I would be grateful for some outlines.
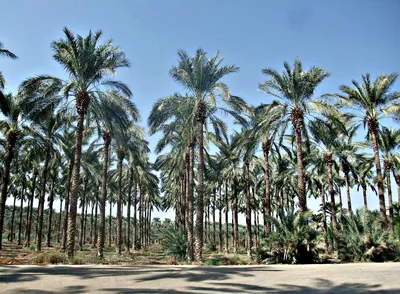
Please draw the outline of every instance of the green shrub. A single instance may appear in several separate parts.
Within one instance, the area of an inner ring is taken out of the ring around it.
[[[81,258],[77,257],[72,257],[69,261],[69,263],[75,265],[79,265],[84,264],[83,260]]]
[[[289,263],[293,264],[298,263],[314,263],[316,260],[318,255],[316,250],[316,246],[319,236],[317,228],[317,223],[311,221],[311,213],[307,212],[302,215],[292,207],[286,210],[281,209],[279,212],[279,218],[269,217],[270,221],[276,226],[276,232],[270,234],[267,238],[262,241],[257,252],[257,257],[260,262],[265,263]]]
[[[178,260],[182,260],[185,258],[187,251],[187,237],[184,231],[180,229],[176,229],[171,227],[172,228],[163,228],[161,234],[162,232],[161,246],[166,255],[167,255]]]
[[[42,253],[41,255],[36,256],[33,261],[35,264],[43,264],[45,261],[45,257]]]
[[[207,248],[208,250],[213,252],[217,250],[217,243],[215,242],[214,241],[211,237],[210,239],[207,243]]]
[[[335,239],[339,247],[339,258],[343,261],[369,261],[380,262],[394,260],[396,259],[398,243],[395,236],[388,230],[383,229],[380,222],[380,215],[378,211],[367,211],[363,209],[359,209],[353,216],[343,215],[340,220],[337,233],[334,233]]]
[[[64,263],[66,259],[64,254],[58,253],[53,253],[47,256],[46,257],[46,261],[51,264],[55,264]]]

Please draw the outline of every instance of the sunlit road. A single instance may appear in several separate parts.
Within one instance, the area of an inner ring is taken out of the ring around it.
[[[0,267],[0,293],[7,293],[152,293],[283,293],[400,293],[400,263],[382,263],[378,264],[308,265],[290,266],[286,265],[217,267],[148,266],[144,267],[102,266],[7,266]]]

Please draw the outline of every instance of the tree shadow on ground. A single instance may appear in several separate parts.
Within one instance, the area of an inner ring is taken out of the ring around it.
[[[78,279],[90,279],[102,277],[131,276],[135,282],[141,282],[175,278],[183,279],[189,282],[218,281],[229,279],[235,276],[250,277],[256,272],[281,271],[276,269],[264,267],[246,267],[236,268],[214,267],[170,267],[156,268],[151,266],[147,267],[91,267],[75,267],[53,266],[40,266],[21,268],[10,266],[0,267],[0,283],[10,283],[31,282],[40,279],[42,275],[61,276],[65,276],[74,277]]]
[[[157,293],[161,294],[170,293],[174,294],[191,293],[290,293],[294,294],[303,293],[400,293],[400,287],[390,290],[381,290],[382,284],[352,283],[334,283],[328,279],[316,278],[311,280],[312,285],[303,286],[304,281],[277,284],[273,280],[268,280],[268,272],[283,271],[273,267],[150,267],[81,267],[51,266],[25,267],[21,268],[10,266],[0,268],[0,284],[4,283],[13,285],[9,293],[81,293],[98,292],[121,293]],[[38,287],[43,289],[35,289],[29,282],[42,279],[43,275],[47,278],[44,285],[53,279],[57,284],[63,277],[74,278],[68,282],[74,285],[58,288],[46,289],[46,286]],[[117,283],[111,283],[103,289],[104,285],[96,284],[96,278],[106,277],[111,279],[114,277],[119,278],[127,276],[120,288]],[[237,283],[239,278],[255,277],[256,275],[262,279],[256,278],[254,283]],[[290,275],[286,279],[291,280]]]

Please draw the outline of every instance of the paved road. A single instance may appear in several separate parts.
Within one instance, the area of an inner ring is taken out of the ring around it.
[[[134,293],[279,293],[400,293],[400,263],[387,263],[385,264],[353,264],[331,265],[299,265],[295,266],[285,265],[221,267],[190,267],[168,266],[128,267],[118,266],[6,266],[0,267],[0,293],[7,293]]]

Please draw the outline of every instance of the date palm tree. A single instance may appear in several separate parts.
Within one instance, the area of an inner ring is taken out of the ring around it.
[[[197,173],[197,205],[195,239],[195,257],[198,261],[202,259],[203,239],[204,213],[204,126],[208,116],[207,109],[211,107],[217,108],[217,96],[222,97],[222,102],[226,104],[230,109],[221,108],[226,112],[234,116],[239,112],[243,112],[245,104],[241,98],[231,95],[228,87],[220,80],[226,75],[237,72],[239,68],[232,65],[226,66],[221,65],[223,58],[219,58],[219,53],[208,59],[206,52],[199,48],[195,55],[191,57],[184,51],[178,51],[178,66],[171,67],[170,74],[173,79],[179,83],[188,91],[195,101],[195,114],[197,125],[198,160]]]
[[[12,59],[16,59],[18,58],[15,54],[8,50],[4,48],[4,46],[2,42],[0,42],[0,57],[4,57]],[[1,90],[5,88],[6,86],[5,78],[4,77],[2,72],[0,71],[0,99],[4,99],[4,95],[2,91]]]
[[[368,210],[367,189],[367,188],[371,188],[370,189],[377,194],[376,187],[374,180],[373,168],[374,164],[374,158],[372,157],[363,156],[359,156],[357,160],[356,169],[358,173],[357,186],[357,192],[361,186],[363,193],[364,208],[366,212]]]
[[[383,226],[387,226],[387,220],[384,193],[384,188],[379,151],[379,142],[378,138],[379,126],[379,122],[383,114],[388,114],[398,111],[398,106],[395,104],[400,96],[399,92],[391,92],[391,88],[394,84],[399,74],[394,73],[389,75],[381,75],[376,78],[375,81],[371,81],[370,74],[363,75],[361,84],[355,80],[352,81],[352,87],[344,85],[340,86],[341,93],[333,95],[338,101],[340,107],[352,111],[352,115],[363,123],[364,127],[367,127],[373,149],[375,161],[377,181],[381,221]]]
[[[253,128],[248,140],[256,140],[257,142],[261,142],[262,150],[264,158],[264,171],[265,193],[265,197],[262,202],[263,206],[264,222],[264,234],[265,236],[271,232],[271,224],[269,220],[271,216],[271,194],[270,171],[270,156],[276,137],[283,138],[283,133],[286,128],[288,122],[281,121],[280,119],[286,111],[285,106],[277,107],[276,103],[270,104],[263,104],[255,109],[252,121]]]
[[[51,160],[58,152],[55,147],[60,138],[60,134],[59,132],[65,122],[64,112],[59,112],[57,113],[51,113],[45,118],[37,123],[35,128],[38,135],[38,140],[42,141],[45,153],[44,156],[44,163],[41,176],[41,186],[38,209],[38,223],[37,230],[36,247],[36,251],[41,251],[42,242],[43,216],[45,199],[46,187],[49,169],[49,164]]]
[[[293,68],[286,62],[284,63],[285,71],[281,74],[274,69],[270,68],[263,69],[262,73],[268,77],[268,80],[259,86],[259,89],[283,101],[283,103],[277,103],[281,108],[283,104],[287,108],[286,115],[281,118],[284,121],[291,121],[295,135],[297,156],[297,168],[298,194],[300,209],[301,212],[307,211],[307,207],[305,191],[303,156],[303,133],[305,130],[305,118],[313,108],[321,111],[321,106],[327,106],[313,100],[314,91],[330,74],[326,71],[317,67],[312,67],[309,71],[304,71],[301,60],[296,58]]]
[[[107,41],[103,44],[100,44],[100,40],[103,34],[102,31],[91,32],[85,37],[78,35],[75,36],[68,28],[64,28],[64,32],[65,38],[52,42],[51,46],[53,50],[53,58],[64,67],[69,76],[68,81],[62,81],[53,77],[47,76],[40,76],[26,81],[25,85],[30,86],[34,85],[38,82],[51,81],[59,87],[63,92],[66,97],[74,99],[77,116],[77,123],[75,149],[69,212],[67,250],[68,257],[73,257],[75,248],[75,239],[78,189],[80,181],[80,171],[85,117],[92,111],[106,113],[108,103],[118,100],[122,101],[126,104],[130,103],[128,99],[132,94],[128,86],[121,82],[108,78],[109,75],[114,75],[117,69],[129,66],[129,62],[119,47],[113,45],[111,40]]]
[[[4,233],[3,232],[5,206],[10,178],[11,166],[15,151],[18,141],[23,135],[34,131],[33,129],[27,126],[30,125],[35,121],[33,120],[46,116],[52,108],[52,104],[45,105],[36,101],[36,103],[32,103],[27,97],[21,94],[14,96],[7,94],[4,99],[0,99],[0,110],[3,115],[3,117],[0,123],[0,130],[3,134],[6,140],[6,153],[4,159],[4,169],[2,177],[2,183],[0,199],[0,234]],[[2,243],[0,239],[0,251],[2,247]]]
[[[400,140],[400,130],[396,130],[388,128],[383,128],[379,133],[379,143],[380,149],[383,154],[384,173],[386,180],[387,191],[388,197],[389,225],[392,230],[394,229],[394,222],[393,205],[391,185],[391,172],[394,166],[393,165],[394,157],[396,156],[396,152],[399,146]]]

